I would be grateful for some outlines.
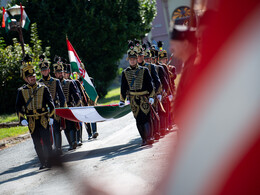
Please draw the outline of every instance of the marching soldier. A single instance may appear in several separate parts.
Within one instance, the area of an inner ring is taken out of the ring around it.
[[[50,136],[49,125],[53,125],[54,109],[54,103],[50,93],[48,89],[44,84],[36,82],[36,76],[34,67],[31,64],[32,60],[27,53],[22,62],[21,72],[23,79],[28,83],[18,89],[18,93],[16,101],[16,108],[20,123],[24,126],[28,126],[31,134],[37,155],[41,164],[40,169],[49,168],[51,167],[50,158],[52,151]],[[40,144],[42,140],[43,144]]]
[[[124,106],[124,102],[128,92],[130,100],[131,109],[133,113],[136,120],[137,127],[142,139],[142,145],[151,144],[153,143],[153,139],[151,139],[150,115],[150,104],[152,105],[154,102],[153,95],[154,97],[154,92],[152,80],[148,68],[144,67],[138,65],[137,60],[137,53],[134,49],[134,44],[131,40],[129,43],[128,58],[130,66],[125,69],[122,73],[121,88],[121,92],[119,105],[120,107]]]
[[[173,123],[172,113],[173,111],[173,97],[175,90],[175,84],[174,80],[176,79],[176,70],[175,66],[169,65],[168,62],[167,51],[163,49],[163,43],[159,41],[158,43],[159,51],[158,56],[159,54],[159,63],[166,67],[169,75],[169,89],[167,93],[169,95],[165,98],[164,99],[164,106],[166,110],[166,114],[169,116],[166,118],[168,129],[168,130],[172,129]]]
[[[59,79],[61,83],[62,89],[64,93],[66,101],[67,106],[71,107],[80,106],[81,104],[80,98],[77,92],[77,91],[76,87],[72,81],[65,79],[64,80],[64,75],[63,64],[60,57],[55,57],[54,61],[56,61],[56,64],[54,64],[54,69],[55,77]],[[75,122],[67,120],[65,120],[65,126],[66,124],[65,130],[65,134],[68,140],[70,146],[69,149],[70,150],[76,149],[77,145],[76,138],[76,131],[77,131]]]
[[[78,80],[74,80],[70,77],[72,73],[71,66],[71,65],[66,63],[68,62],[64,59],[63,58],[64,74],[64,78],[69,80],[73,82],[77,90],[77,92],[79,96],[82,103],[82,105],[87,106],[88,103],[85,90],[81,84]],[[82,141],[82,123],[75,123],[75,124],[77,127],[76,135],[77,145],[80,146],[83,144]]]
[[[39,82],[43,83],[47,86],[54,101],[55,108],[64,107],[66,107],[65,102],[65,97],[61,87],[61,84],[59,80],[52,77],[50,75],[49,61],[45,59],[45,56],[43,55],[39,56],[40,60],[39,66],[41,71],[42,77],[39,81]],[[55,142],[55,147],[57,154],[62,154],[61,145],[62,147],[62,141],[60,125],[60,117],[58,117],[55,113],[54,115],[54,122],[53,126]]]
[[[155,93],[157,93],[161,84],[160,80],[153,64],[149,63],[146,63],[144,60],[144,52],[146,49],[146,44],[141,45],[139,41],[137,40],[135,40],[135,50],[137,53],[137,57],[138,65],[141,66],[147,67],[152,78],[155,90]]]
[[[165,104],[165,99],[169,90],[170,86],[168,76],[168,72],[166,72],[164,67],[158,62],[158,49],[157,51],[153,45],[151,48],[151,61],[155,63],[156,70],[161,81],[162,85],[161,94],[162,96],[160,100]],[[158,113],[159,113],[160,121],[160,135],[163,136],[166,134],[167,127],[167,123],[166,119],[167,119],[166,111],[164,108],[164,106],[159,106]]]
[[[142,46],[138,40],[135,40],[135,49],[137,52],[138,58],[137,56],[138,65],[141,66],[147,67],[152,78],[152,81],[154,86],[155,94],[154,99],[155,97],[155,102],[153,105],[154,108],[151,112],[151,118],[154,120],[151,120],[152,137],[154,137],[156,141],[157,140],[160,138],[159,129],[159,117],[157,112],[156,114],[156,106],[158,103],[157,99],[158,100],[161,101],[161,97],[162,97],[160,93],[161,89],[161,83],[156,70],[155,67],[155,65],[150,63],[146,63],[144,59],[146,57],[144,56],[150,55],[150,51],[147,52],[146,48],[146,44],[142,44]]]

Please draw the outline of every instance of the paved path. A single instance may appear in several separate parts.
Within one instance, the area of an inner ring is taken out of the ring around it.
[[[0,194],[46,194],[50,195],[69,194],[81,194],[93,188],[106,192],[105,194],[122,195],[139,195],[148,194],[152,192],[163,176],[169,164],[169,155],[168,148],[174,148],[176,140],[176,131],[167,135],[159,141],[150,146],[140,147],[141,140],[136,127],[132,112],[126,116],[116,120],[98,123],[98,131],[100,135],[97,140],[87,141],[87,133],[83,129],[83,134],[84,142],[82,146],[74,151],[67,152],[68,145],[66,140],[63,135],[63,144],[64,154],[63,159],[65,169],[55,168],[39,171],[39,163],[31,139],[6,149],[0,151]],[[96,191],[92,194],[98,194]]]

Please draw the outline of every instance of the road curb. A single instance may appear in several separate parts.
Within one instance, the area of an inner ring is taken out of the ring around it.
[[[30,138],[30,134],[28,131],[28,133],[17,136],[16,137],[6,138],[2,140],[0,140],[0,149],[3,149],[9,146],[11,146],[29,138]]]

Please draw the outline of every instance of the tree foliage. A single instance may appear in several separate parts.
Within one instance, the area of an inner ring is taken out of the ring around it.
[[[15,104],[17,92],[17,88],[19,88],[24,82],[20,76],[20,71],[22,56],[22,48],[20,44],[15,37],[13,40],[13,44],[6,46],[4,39],[0,37],[0,87],[1,94],[0,97],[0,114],[5,113],[15,113]],[[31,28],[31,47],[29,44],[25,44],[25,53],[28,53],[33,59],[33,64],[39,74],[38,59],[40,54],[45,54],[47,57],[50,53],[50,48],[46,47],[43,53],[43,49],[37,33],[37,25],[32,23]]]
[[[23,0],[21,1],[25,8],[26,12],[32,22],[37,22],[39,31],[39,38],[43,41],[43,45],[51,45],[51,59],[56,55],[67,57],[66,34],[83,62],[89,75],[94,78],[99,96],[104,96],[110,83],[115,77],[117,73],[119,59],[123,56],[127,49],[128,40],[136,38],[142,38],[151,30],[151,23],[156,14],[156,0],[66,0]],[[20,0],[16,0],[12,3],[20,4]]]

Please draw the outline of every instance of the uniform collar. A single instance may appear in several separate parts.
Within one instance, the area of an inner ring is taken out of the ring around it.
[[[137,63],[136,66],[132,67],[130,64],[130,69],[133,70],[137,69],[139,66]]]
[[[145,65],[145,61],[140,62],[142,63],[138,63],[138,65],[143,66]]]
[[[48,81],[52,78],[51,77],[49,74],[46,78],[45,76],[42,77],[44,81]]]
[[[27,87],[30,89],[35,89],[37,86],[37,82],[33,85],[27,84]]]

